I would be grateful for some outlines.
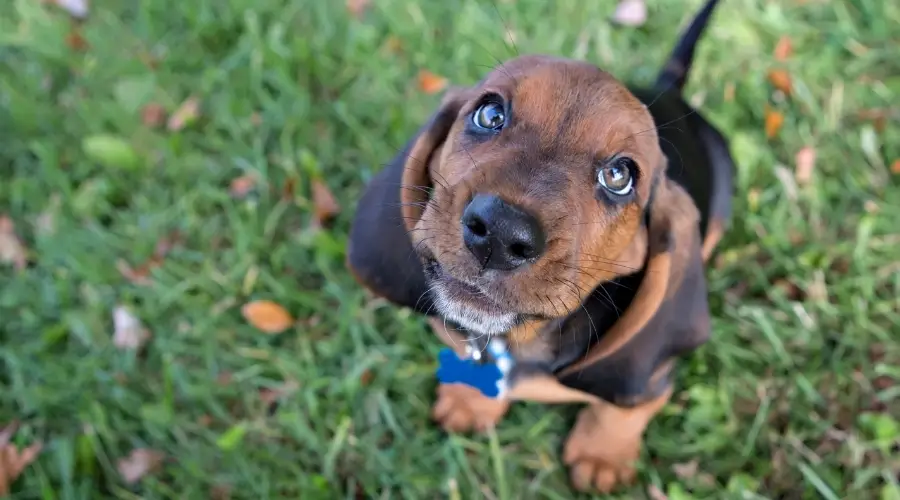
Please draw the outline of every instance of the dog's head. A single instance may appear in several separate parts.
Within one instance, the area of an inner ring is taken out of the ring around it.
[[[416,252],[424,263],[425,273],[436,308],[444,316],[474,333],[493,334],[505,332],[523,320],[563,317],[574,311],[598,284],[641,268],[647,253],[646,209],[657,186],[662,183],[666,164],[653,120],[644,105],[611,75],[587,63],[542,56],[526,56],[502,64],[475,87],[449,91],[427,129],[415,141],[403,169],[402,213]]]

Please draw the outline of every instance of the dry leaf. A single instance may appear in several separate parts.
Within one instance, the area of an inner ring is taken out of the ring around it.
[[[120,349],[137,349],[144,345],[151,336],[149,330],[144,327],[138,318],[133,315],[125,306],[119,305],[113,311],[113,321],[114,327],[113,344]]]
[[[89,10],[88,0],[53,0],[53,3],[64,10],[70,15],[78,19],[83,19],[87,17]]]
[[[370,384],[374,377],[373,373],[367,369],[362,372],[360,376],[360,383],[362,386],[366,386]]]
[[[244,198],[255,186],[256,182],[255,175],[247,174],[236,178],[231,181],[229,191],[231,196],[235,198]]]
[[[193,96],[185,100],[169,118],[167,125],[168,130],[173,131],[179,131],[199,117],[200,100],[197,97]]]
[[[647,489],[648,496],[653,500],[669,500],[667,495],[656,486],[652,484],[650,484]]]
[[[892,173],[896,174],[900,174],[900,159],[897,159],[892,162],[890,169]]]
[[[210,489],[210,500],[230,500],[231,496],[231,487],[227,485],[213,485]]]
[[[67,46],[74,51],[79,52],[87,50],[88,44],[77,28],[72,28],[69,32],[66,37],[65,41]]]
[[[346,0],[346,8],[350,14],[358,19],[362,17],[365,11],[369,6],[372,0]]]
[[[281,306],[274,302],[266,300],[256,300],[248,303],[241,307],[241,312],[244,318],[254,327],[266,333],[275,334],[280,333],[291,326],[294,320],[290,314]]]
[[[765,131],[767,138],[774,138],[780,130],[784,121],[784,116],[778,111],[767,107],[765,115]]]
[[[172,231],[171,233],[157,241],[153,254],[148,261],[135,268],[125,261],[120,259],[116,262],[116,266],[119,271],[130,283],[141,286],[147,286],[152,282],[149,278],[152,269],[161,266],[165,258],[172,249],[182,241],[182,235],[177,231]]]
[[[697,475],[699,467],[699,459],[694,459],[686,463],[678,463],[673,465],[672,468],[677,477],[683,480],[689,480],[693,478]]]
[[[446,87],[448,83],[447,79],[425,70],[421,70],[418,75],[418,82],[421,90],[428,94],[434,94],[440,92]]]
[[[807,146],[800,149],[795,156],[795,177],[798,184],[805,185],[811,181],[814,169],[816,157],[816,151],[812,146]]]
[[[392,35],[388,36],[382,45],[381,50],[391,54],[400,54],[403,50],[403,46],[402,41],[397,37]]]
[[[15,233],[15,227],[12,219],[5,215],[0,215],[0,263],[12,264],[18,270],[23,270],[27,264],[27,249]]]
[[[785,69],[771,69],[768,74],[768,79],[773,86],[787,95],[790,95],[792,91],[792,84],[790,75]]]
[[[622,0],[616,7],[611,19],[614,22],[623,26],[636,27],[643,25],[647,19],[647,8],[644,0]]]
[[[791,57],[793,50],[792,43],[790,39],[787,35],[783,35],[778,41],[774,50],[774,56],[775,60],[781,62],[785,61]]]
[[[723,97],[726,102],[731,102],[734,100],[736,87],[734,82],[726,82],[724,89],[724,93]]]
[[[161,466],[165,456],[162,452],[150,449],[140,448],[131,451],[128,456],[117,461],[117,469],[125,482],[129,484],[134,484],[146,475],[154,472]]]
[[[314,225],[322,226],[327,223],[339,213],[341,209],[335,198],[324,182],[316,179],[312,181],[312,199],[314,207],[313,221]]]
[[[290,380],[285,383],[275,388],[263,388],[259,390],[259,395],[260,399],[268,409],[273,406],[278,400],[290,395],[297,391],[300,387],[299,383],[293,380]]]
[[[42,449],[43,444],[39,441],[20,451],[15,445],[9,443],[18,428],[18,422],[14,421],[0,431],[0,498],[9,495],[10,487],[21,474],[39,455]]]
[[[152,128],[156,128],[160,126],[165,122],[166,114],[164,107],[157,103],[150,103],[142,108],[142,123],[146,126]]]

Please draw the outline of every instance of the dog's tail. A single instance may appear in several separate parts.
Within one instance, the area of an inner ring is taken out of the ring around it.
[[[709,0],[697,14],[679,40],[657,80],[656,87],[662,89],[676,89],[680,92],[684,86],[692,63],[696,45],[701,37],[719,0]]]

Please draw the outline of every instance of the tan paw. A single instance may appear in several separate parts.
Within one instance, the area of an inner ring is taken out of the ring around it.
[[[633,452],[611,457],[612,461],[596,454],[585,453],[583,448],[572,444],[571,439],[567,444],[564,459],[565,463],[570,466],[570,480],[575,489],[585,492],[595,490],[605,493],[609,493],[621,485],[629,485],[633,483],[636,475],[635,467],[640,449],[640,441],[632,448],[626,451]]]
[[[460,433],[472,431],[483,432],[496,425],[509,408],[509,401],[487,398],[476,389],[463,384],[439,384],[437,391],[437,400],[432,410],[432,418],[442,426],[448,432]]]
[[[663,395],[632,408],[624,408],[605,403],[592,404],[581,411],[564,447],[563,460],[570,468],[570,476],[573,487],[581,491],[598,490],[606,494],[620,486],[633,484],[636,474],[636,466],[640,454],[644,432],[651,419],[666,404],[672,392],[668,391]]]

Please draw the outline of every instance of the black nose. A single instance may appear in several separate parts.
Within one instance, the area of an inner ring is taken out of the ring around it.
[[[463,240],[466,246],[485,268],[506,271],[517,268],[541,255],[545,248],[545,237],[538,220],[526,211],[507,203],[497,196],[493,195],[479,194],[474,197],[464,211],[462,219]]]

